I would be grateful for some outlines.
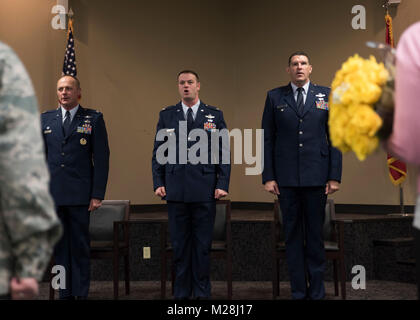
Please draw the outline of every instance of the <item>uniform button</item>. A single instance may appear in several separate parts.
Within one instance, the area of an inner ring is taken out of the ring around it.
[[[303,131],[299,131],[299,134],[302,135],[303,133]]]
[[[64,156],[65,154],[66,153],[62,152],[61,155]]]
[[[303,146],[302,142],[301,144],[299,144],[300,147],[304,147]]]
[[[302,124],[303,120],[302,119],[299,120]]]
[[[66,166],[63,164],[61,164],[61,167],[64,168]]]

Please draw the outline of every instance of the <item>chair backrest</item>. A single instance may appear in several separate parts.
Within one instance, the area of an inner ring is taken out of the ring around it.
[[[113,228],[114,221],[119,221],[128,220],[129,216],[129,212],[130,200],[104,200],[101,207],[91,213],[90,214],[90,224],[89,228],[91,241],[113,241]],[[123,238],[123,232],[120,233],[120,240],[124,239]]]
[[[282,214],[280,206],[279,200],[275,200],[274,203],[274,220],[282,226],[283,225]]]
[[[323,236],[325,241],[329,241],[336,240],[335,238],[333,226],[333,222],[335,219],[335,207],[333,199],[327,199],[325,210],[325,215],[323,229]],[[274,220],[281,226],[283,225],[282,215],[280,207],[278,200],[275,200],[274,209]],[[281,227],[280,236],[281,236],[283,231]]]
[[[230,204],[230,200],[220,200],[216,202],[216,212],[214,228],[213,235],[213,240],[218,241],[226,241],[227,229],[228,223],[230,223],[230,211],[231,207]]]
[[[327,199],[325,210],[325,218],[323,228],[323,236],[325,241],[336,241],[333,226],[333,222],[335,219],[335,207],[333,199]]]
[[[283,227],[283,223],[282,214],[279,202],[279,200],[275,200],[274,203],[274,219],[277,231],[276,230],[276,235],[277,241],[282,241],[285,239]]]

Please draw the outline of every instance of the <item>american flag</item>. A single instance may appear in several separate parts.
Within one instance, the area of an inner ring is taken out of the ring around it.
[[[77,73],[76,60],[75,49],[73,33],[73,22],[71,18],[68,23],[68,33],[67,42],[64,61],[63,65],[63,69],[62,71],[63,75],[70,75],[76,77]]]

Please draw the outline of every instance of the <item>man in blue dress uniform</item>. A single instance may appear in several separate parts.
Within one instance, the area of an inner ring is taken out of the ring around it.
[[[221,110],[203,103],[199,99],[200,84],[198,75],[194,71],[186,70],[178,73],[178,88],[182,101],[175,105],[165,108],[160,112],[153,152],[152,165],[153,179],[155,194],[167,200],[170,236],[173,249],[173,261],[175,268],[174,299],[188,299],[193,297],[197,299],[209,299],[211,294],[210,279],[210,253],[215,217],[215,201],[227,195],[230,176],[230,160],[229,150],[225,144],[218,150],[229,152],[223,158],[229,161],[222,161],[221,156],[217,162],[213,161],[210,139],[212,133],[218,130],[227,129]],[[158,132],[168,134],[168,142],[171,136],[176,138],[176,160],[165,164],[159,156],[159,148],[165,142],[158,138]],[[193,146],[195,142],[191,135],[186,136],[191,130],[204,132],[204,138],[208,144],[196,154],[204,155],[208,149],[208,153],[203,161],[198,162],[192,161]],[[183,156],[182,147],[185,143],[188,159],[182,160]],[[188,131],[182,133],[184,127]]]
[[[102,113],[89,109],[84,108],[78,104],[81,94],[80,82],[77,78],[70,76],[63,76],[57,82],[57,93],[60,106],[58,109],[44,112],[41,116],[42,131],[45,145],[47,160],[51,177],[50,184],[50,190],[56,205],[57,213],[63,226],[63,236],[55,248],[54,259],[56,264],[64,266],[66,274],[66,280],[65,289],[60,289],[60,299],[85,299],[88,295],[90,280],[90,250],[89,227],[90,213],[100,207],[105,194],[109,167],[109,149],[106,129]]]
[[[267,95],[262,121],[264,132],[264,167],[262,178],[265,190],[278,196],[282,214],[286,243],[286,254],[293,299],[322,299],[325,295],[323,278],[325,266],[325,253],[322,233],[327,195],[337,191],[341,180],[342,162],[341,152],[331,146],[328,128],[328,99],[330,92],[329,88],[312,84],[309,79],[312,69],[308,55],[303,52],[296,52],[290,56],[287,70],[292,81],[288,85],[270,90]]]

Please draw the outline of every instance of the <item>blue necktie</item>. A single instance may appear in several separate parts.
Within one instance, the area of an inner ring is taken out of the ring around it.
[[[187,129],[188,133],[192,130],[193,124],[194,123],[193,114],[192,108],[189,108],[187,112]]]
[[[297,109],[299,114],[302,115],[303,113],[304,106],[303,99],[303,88],[301,87],[299,88],[297,88],[298,93],[297,98]]]
[[[71,119],[70,111],[67,110],[65,115],[65,119],[63,123],[63,132],[64,136],[67,136],[69,132],[70,127]]]

